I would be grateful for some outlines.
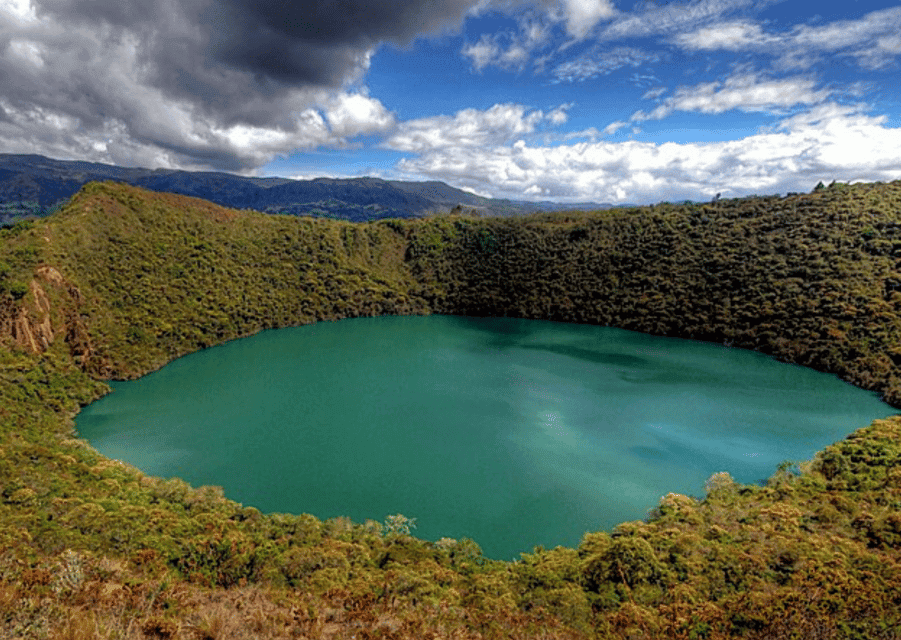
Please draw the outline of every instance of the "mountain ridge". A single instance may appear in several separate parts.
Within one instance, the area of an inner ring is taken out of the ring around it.
[[[272,177],[258,178],[218,172],[166,169],[128,168],[99,163],[59,160],[37,155],[0,154],[0,224],[10,225],[23,218],[46,216],[89,182],[112,180],[156,191],[198,197],[226,207],[267,212],[361,221],[388,218],[409,218],[448,211],[459,206],[470,212],[485,215],[520,215],[552,209],[609,209],[611,204],[587,203],[569,205],[547,202],[532,203],[482,197],[437,181],[414,182],[382,179],[374,177],[338,178],[323,177],[307,180]]]

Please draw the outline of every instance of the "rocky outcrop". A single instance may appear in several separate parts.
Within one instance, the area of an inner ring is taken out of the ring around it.
[[[49,308],[45,293],[38,283],[33,282],[30,291],[36,303],[30,304],[24,299],[15,299],[11,296],[6,296],[0,300],[0,335],[5,341],[31,353],[40,353],[46,350],[53,341],[52,323],[49,318],[49,313],[43,315],[42,311]],[[30,312],[29,307],[38,307]]]
[[[55,341],[61,337],[69,347],[71,355],[79,366],[86,368],[93,352],[88,332],[80,315],[81,297],[79,289],[66,281],[56,268],[46,265],[38,266],[28,287],[29,295],[17,300],[10,297],[0,300],[0,338],[5,338],[21,349],[34,354],[39,354],[48,350]]]

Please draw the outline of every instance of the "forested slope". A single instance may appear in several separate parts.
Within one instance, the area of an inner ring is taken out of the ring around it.
[[[440,221],[415,227],[410,250],[411,265],[439,295],[431,299],[435,309],[443,312],[517,316],[616,326],[644,332],[717,341],[774,354],[781,359],[836,373],[855,384],[883,392],[889,402],[901,403],[897,363],[901,362],[901,184],[840,186],[806,195],[721,201],[715,204],[686,206],[665,205],[599,214],[554,214],[522,220]]]
[[[383,523],[322,522],[310,516],[266,515],[229,501],[216,490],[153,478],[103,457],[72,437],[70,415],[104,390],[102,378],[138,376],[184,353],[266,328],[361,315],[428,313],[507,315],[604,324],[660,334],[706,339],[756,349],[835,373],[901,404],[898,370],[901,291],[901,182],[887,185],[840,185],[808,195],[593,213],[551,214],[519,220],[454,217],[383,221],[361,225],[231,211],[197,200],[110,184],[89,184],[56,216],[0,232],[0,637],[369,637],[896,638],[901,630],[901,418],[879,421],[820,453],[814,462],[777,469],[766,486],[738,486],[725,475],[713,476],[704,499],[669,494],[645,522],[625,523],[611,532],[587,533],[578,549],[536,550],[513,564],[486,560],[472,540],[425,542],[412,538],[402,516]]]

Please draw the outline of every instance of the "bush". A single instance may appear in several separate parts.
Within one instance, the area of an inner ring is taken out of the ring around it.
[[[6,291],[12,296],[14,300],[21,300],[28,292],[28,285],[22,282],[16,281],[5,283]],[[0,289],[1,291],[4,285],[0,282]]]

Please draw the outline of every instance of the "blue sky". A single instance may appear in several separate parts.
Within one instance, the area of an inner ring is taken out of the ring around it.
[[[207,169],[302,178],[366,175],[405,180],[439,180],[486,196],[536,200],[642,203],[810,190],[818,181],[889,181],[901,178],[901,6],[883,2],[820,3],[717,0],[624,3],[615,1],[409,0],[387,5],[366,0],[283,3],[243,0],[0,0],[0,151],[137,166]]]

